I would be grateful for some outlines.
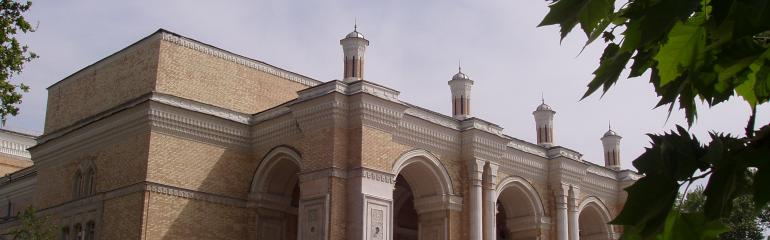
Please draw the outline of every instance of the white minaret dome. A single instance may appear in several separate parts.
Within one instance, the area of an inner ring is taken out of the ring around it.
[[[470,80],[469,76],[464,73],[461,72],[461,70],[451,78],[453,79],[451,80]]]
[[[362,35],[361,33],[357,31],[357,29],[347,35],[346,38],[359,38],[364,39],[363,33]]]
[[[543,102],[542,104],[537,107],[536,111],[553,111],[551,107]]]
[[[605,133],[604,133],[603,137],[614,136],[618,136],[619,138],[619,135],[614,131],[610,129]]]

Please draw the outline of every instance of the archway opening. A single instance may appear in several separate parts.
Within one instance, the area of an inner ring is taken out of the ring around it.
[[[605,240],[610,239],[609,225],[606,223],[610,220],[603,216],[604,215],[598,206],[594,203],[590,203],[583,208],[579,215],[579,235],[581,240]]]
[[[394,167],[394,175],[396,175],[395,187],[393,193],[393,240],[441,239],[446,239],[448,235],[447,231],[448,227],[447,222],[449,206],[447,202],[451,195],[451,184],[445,171],[435,159],[423,156],[414,156],[397,161]]]
[[[414,196],[411,188],[406,180],[402,176],[398,176],[396,181],[393,195],[394,197],[394,235],[394,240],[417,240],[418,238],[419,217],[417,212],[414,207]]]
[[[298,239],[298,214],[300,191],[298,175],[300,168],[297,164],[297,160],[286,154],[279,154],[270,158],[266,158],[260,166],[255,175],[250,197],[257,207],[257,235],[262,239],[294,240]]]
[[[496,222],[496,239],[503,240],[536,239],[540,236],[538,206],[537,202],[532,194],[528,194],[525,187],[520,183],[513,182],[503,186],[502,190],[499,194],[497,201]]]

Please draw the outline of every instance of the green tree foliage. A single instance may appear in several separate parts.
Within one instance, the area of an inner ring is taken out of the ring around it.
[[[761,240],[765,239],[762,234],[763,230],[767,229],[769,224],[767,217],[770,213],[770,209],[766,206],[763,208],[757,208],[752,199],[750,194],[745,194],[738,197],[733,200],[733,206],[734,210],[729,215],[722,218],[721,220],[730,230],[720,234],[718,239],[729,240],[741,239],[752,240]],[[705,201],[704,188],[700,187],[686,194],[686,198],[679,202],[677,209],[682,212],[689,213],[702,212]]]
[[[51,240],[55,239],[55,227],[49,223],[47,218],[38,216],[34,208],[30,206],[17,217],[21,224],[18,228],[12,231],[13,240]]]
[[[23,13],[31,8],[31,2],[19,2],[12,0],[0,0],[0,120],[3,124],[9,115],[14,116],[18,114],[19,109],[16,105],[22,102],[22,92],[29,92],[29,87],[23,83],[16,84],[10,83],[11,78],[21,73],[24,64],[37,57],[37,55],[28,51],[28,46],[20,43],[17,39],[17,35],[21,33],[33,32],[34,28],[24,18]]]
[[[578,24],[588,38],[587,45],[602,37],[606,46],[583,98],[595,93],[600,87],[606,93],[626,70],[629,78],[641,77],[646,73],[659,98],[656,107],[668,105],[670,114],[676,105],[683,110],[689,126],[693,124],[697,116],[696,101],[701,101],[710,106],[719,104],[734,96],[740,96],[753,110],[748,118],[745,136],[734,136],[712,132],[710,142],[703,144],[682,127],[662,135],[648,134],[652,145],[632,163],[643,177],[627,189],[629,195],[623,210],[611,223],[625,226],[623,239],[714,239],[728,228],[719,220],[735,211],[734,200],[746,192],[752,192],[755,206],[766,206],[770,200],[770,188],[749,182],[770,183],[770,124],[756,130],[755,124],[756,106],[770,101],[770,49],[768,45],[768,31],[770,27],[770,0],[613,0],[554,0],[540,26],[560,25],[562,39]],[[683,212],[673,207],[678,193],[682,187],[709,176],[704,192],[703,212]]]

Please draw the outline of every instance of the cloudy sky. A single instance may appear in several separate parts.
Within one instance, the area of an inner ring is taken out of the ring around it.
[[[557,27],[535,27],[547,12],[547,1],[486,0],[482,1],[311,1],[282,0],[268,1],[35,1],[28,15],[30,22],[39,23],[37,31],[22,38],[41,57],[26,66],[24,73],[16,78],[33,87],[21,106],[21,114],[8,120],[6,128],[39,134],[43,129],[48,86],[88,65],[121,49],[161,28],[255,59],[324,81],[342,78],[342,52],[338,40],[352,30],[354,19],[358,19],[359,30],[372,42],[367,50],[366,79],[401,91],[400,99],[450,115],[450,94],[447,82],[457,70],[457,61],[461,58],[463,70],[475,81],[472,99],[473,115],[503,126],[507,134],[529,141],[535,141],[534,121],[531,113],[540,102],[542,92],[545,101],[555,109],[555,137],[558,144],[580,151],[591,162],[603,164],[600,136],[607,130],[608,120],[622,136],[622,157],[624,168],[649,145],[645,133],[659,133],[684,123],[683,112],[674,112],[668,122],[666,109],[651,109],[658,100],[646,78],[623,80],[601,99],[598,94],[579,102],[604,46],[591,46],[579,55],[585,37],[578,31],[560,44]],[[706,140],[709,129],[740,135],[750,112],[748,106],[738,98],[714,108],[700,107],[700,117],[692,130]],[[758,113],[758,124],[766,124],[770,119],[770,108],[766,103]]]

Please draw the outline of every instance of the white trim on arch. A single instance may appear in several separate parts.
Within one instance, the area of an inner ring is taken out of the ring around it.
[[[536,217],[539,218],[545,216],[545,207],[542,202],[541,197],[531,184],[525,179],[520,177],[514,176],[509,176],[504,179],[498,183],[495,192],[494,198],[498,200],[503,191],[509,187],[515,187],[523,191],[531,201],[532,207],[535,211]]]
[[[397,161],[393,164],[391,172],[395,177],[407,166],[414,163],[418,164],[422,164],[430,169],[434,176],[438,179],[442,189],[442,193],[445,195],[454,195],[452,181],[447,171],[435,155],[424,149],[414,149],[402,154]]]
[[[608,209],[601,199],[595,196],[588,196],[582,201],[578,207],[578,218],[586,208],[590,205],[594,205],[598,210],[600,216],[605,224],[602,226],[610,238],[612,239],[615,233],[613,226],[608,223],[612,220],[612,218]]]
[[[262,160],[257,168],[253,177],[250,190],[252,192],[259,191],[262,189],[256,189],[259,187],[258,185],[265,183],[265,179],[269,174],[274,166],[279,163],[281,159],[287,159],[293,162],[300,169],[302,169],[301,160],[300,154],[293,149],[285,146],[280,146],[271,150]],[[285,155],[287,157],[278,157],[281,155]]]
[[[611,221],[611,216],[608,209],[604,203],[597,197],[593,196],[589,196],[582,201],[578,208],[578,212],[581,213],[589,204],[594,203],[598,208],[604,221],[607,222]]]

